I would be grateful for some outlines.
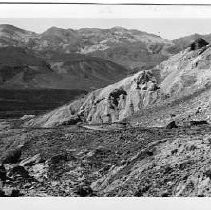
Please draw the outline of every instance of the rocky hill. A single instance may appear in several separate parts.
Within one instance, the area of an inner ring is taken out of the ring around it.
[[[131,122],[155,125],[164,124],[170,120],[170,116],[174,115],[180,118],[195,117],[195,112],[200,108],[201,114],[206,115],[210,111],[209,106],[210,82],[211,78],[210,71],[210,60],[211,48],[209,44],[202,39],[198,39],[187,49],[172,57],[168,60],[163,62],[155,68],[150,71],[142,71],[132,76],[126,78],[114,84],[92,92],[87,96],[73,103],[68,104],[34,120],[26,123],[30,125],[48,127],[64,124],[70,124],[79,122],[83,122],[91,124],[102,123],[110,123],[124,120],[131,117]],[[155,116],[150,116],[150,114]]]
[[[122,120],[127,117],[132,115],[139,110],[153,103],[157,100],[159,87],[158,86],[155,78],[150,71],[142,71],[132,76],[128,77],[121,81],[101,89],[96,90],[90,93],[89,95],[74,102],[57,109],[43,116],[38,117],[35,121],[33,120],[28,124],[35,126],[52,127],[50,126],[60,125],[64,123],[69,124],[76,123],[82,121],[89,123],[109,123]]]

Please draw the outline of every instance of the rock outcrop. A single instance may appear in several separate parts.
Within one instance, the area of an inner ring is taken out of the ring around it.
[[[171,121],[166,127],[167,129],[178,128],[178,127],[175,121]]]
[[[20,145],[18,146],[17,147],[17,148],[9,150],[2,156],[0,161],[2,164],[6,164],[10,163],[8,164],[18,163],[20,160],[22,153],[22,149],[24,145]]]
[[[88,96],[83,99],[78,100],[68,105],[66,105],[47,114],[31,120],[24,125],[32,126],[36,126],[49,127],[57,125],[66,124],[75,124],[78,122],[84,122],[93,124],[97,123],[109,123],[114,122],[121,121],[127,117],[132,115],[136,112],[150,105],[155,103],[159,98],[159,87],[155,78],[151,71],[143,71],[131,76],[126,78],[114,84],[98,90],[91,92]]]
[[[160,71],[161,81],[161,88],[164,93],[172,95],[178,95],[182,93],[190,93],[195,91],[201,89],[210,84],[211,76],[210,72],[211,62],[211,49],[210,45],[207,45],[207,42],[200,39],[192,43],[190,47],[183,51],[177,54],[166,61],[162,62],[161,64],[156,67],[157,71]]]

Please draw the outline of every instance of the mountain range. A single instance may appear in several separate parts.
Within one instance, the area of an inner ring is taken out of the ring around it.
[[[0,89],[19,90],[29,90],[36,89],[44,90],[48,89],[75,90],[89,91],[96,90],[89,96],[101,101],[99,104],[105,103],[110,106],[103,98],[107,99],[109,94],[107,90],[102,93],[96,89],[115,83],[116,89],[122,88],[127,92],[134,88],[134,85],[140,89],[154,86],[158,87],[154,93],[145,93],[143,104],[138,98],[140,94],[138,91],[129,93],[131,99],[126,104],[126,110],[122,111],[118,116],[112,117],[112,121],[123,119],[128,110],[135,112],[142,107],[148,107],[148,103],[151,104],[151,96],[156,101],[159,96],[155,96],[161,89],[164,95],[172,94],[173,91],[180,91],[181,84],[185,83],[189,84],[196,77],[185,75],[179,83],[177,80],[178,76],[177,71],[173,71],[179,63],[181,63],[180,59],[175,61],[176,64],[171,64],[173,59],[190,46],[193,41],[202,37],[208,44],[211,39],[211,35],[202,35],[196,34],[173,40],[167,40],[153,34],[133,29],[127,29],[120,27],[115,27],[108,29],[84,28],[75,30],[52,27],[40,34],[22,29],[4,23],[0,28]],[[96,120],[101,114],[97,112],[95,117],[90,122],[105,121],[101,119]],[[138,100],[133,107],[134,111],[129,110],[133,100]],[[167,66],[164,71],[162,66],[167,62],[171,62]],[[143,73],[147,79],[145,82],[141,80]],[[136,80],[136,85],[131,83],[131,80]],[[100,112],[108,113],[104,108]],[[124,78],[123,82],[119,81]],[[174,66],[170,68],[170,64]],[[170,70],[174,72],[170,74]],[[98,94],[102,95],[99,98]],[[92,108],[91,113],[94,112]]]
[[[210,35],[202,35],[196,34],[174,40],[165,40],[158,36],[144,32],[116,27],[109,29],[61,29],[53,27],[41,34],[26,31],[10,25],[1,25],[0,54],[0,136],[1,142],[0,157],[3,179],[9,178],[0,190],[0,196],[110,196],[145,196],[167,197],[184,196],[211,196],[211,171],[210,167],[211,153],[211,52]],[[16,112],[10,116],[11,110]]]
[[[105,86],[119,80],[132,73],[152,68],[164,60],[184,49],[195,39],[201,37],[210,42],[211,35],[201,35],[197,34],[190,36],[174,40],[166,40],[156,35],[133,29],[127,29],[120,27],[114,27],[110,29],[86,28],[75,30],[52,27],[40,34],[18,28],[12,25],[2,24],[0,27],[0,62],[1,68],[0,72],[1,76],[1,88],[40,88],[71,89],[76,88],[89,90]],[[9,71],[8,76],[4,73]]]

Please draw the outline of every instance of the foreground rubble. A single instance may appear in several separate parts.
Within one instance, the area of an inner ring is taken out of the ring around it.
[[[210,124],[194,125],[182,126],[170,128],[146,128],[138,127],[124,128],[109,127],[109,130],[94,130],[76,126],[68,127],[62,127],[54,129],[9,129],[0,133],[1,155],[6,151],[14,148],[23,143],[22,155],[20,161],[14,164],[5,164],[7,179],[1,191],[1,196],[110,196],[161,196],[165,197],[172,196],[211,196],[211,169],[210,165],[211,161],[211,128]]]

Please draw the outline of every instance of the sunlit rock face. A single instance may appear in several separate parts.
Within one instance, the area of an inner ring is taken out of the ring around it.
[[[176,95],[180,95],[182,93],[187,94],[198,90],[205,87],[210,84],[211,76],[210,70],[211,66],[211,48],[206,41],[203,41],[202,39],[198,39],[192,43],[189,48],[173,56],[156,67],[160,71],[161,79],[161,84],[160,86],[163,92],[172,96]]]
[[[81,112],[85,118],[87,122],[92,123],[107,123],[122,120],[128,116],[130,116],[136,112],[146,107],[150,104],[152,104],[158,99],[159,93],[159,88],[157,84],[156,80],[153,76],[150,71],[144,71],[138,73],[119,82],[109,86],[100,90],[95,91],[91,93],[81,108]]]
[[[158,99],[160,95],[159,88],[155,78],[150,71],[143,71],[131,76],[126,78],[118,82],[101,89],[92,92],[86,97],[64,106],[37,118],[33,119],[26,123],[26,125],[35,126],[49,127],[64,124],[74,124],[78,122],[84,122],[92,124],[99,123],[107,123],[120,121],[127,117],[132,115],[136,112],[151,104],[155,103]]]

